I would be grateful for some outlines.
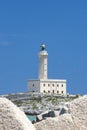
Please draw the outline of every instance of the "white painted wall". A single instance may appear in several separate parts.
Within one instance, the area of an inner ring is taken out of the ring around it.
[[[38,78],[41,79],[47,79],[47,60],[48,54],[46,50],[42,51],[40,51],[39,54],[39,74]]]
[[[40,92],[43,93],[50,93],[63,94],[65,95],[66,93],[66,79],[65,81],[63,80],[59,81],[61,80],[55,80],[57,81],[51,80],[50,81],[48,80],[44,81],[40,81]]]
[[[28,92],[40,92],[40,81],[38,80],[28,80]]]
[[[53,79],[49,80],[50,79],[46,80],[29,80],[28,83],[28,90],[29,92],[33,92],[48,93],[63,94],[65,95],[66,93],[66,80],[51,80]]]

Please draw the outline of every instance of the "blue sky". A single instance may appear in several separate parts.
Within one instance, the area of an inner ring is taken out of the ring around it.
[[[74,94],[87,94],[87,0],[81,1],[83,0],[72,0],[74,1],[66,0],[38,0],[4,0],[0,2],[0,94],[12,93],[21,92],[27,92],[27,79],[38,78],[38,53],[40,49],[40,45],[43,41],[45,43],[49,55],[48,60],[48,78],[65,79],[67,80],[67,92]]]

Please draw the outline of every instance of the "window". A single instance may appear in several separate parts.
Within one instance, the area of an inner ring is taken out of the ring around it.
[[[63,94],[63,91],[60,92]]]
[[[53,92],[54,94],[54,89]]]
[[[45,86],[45,84],[42,85]]]
[[[47,85],[50,86],[50,84]]]
[[[49,93],[50,93],[49,89],[48,92]]]
[[[59,84],[57,84],[57,87],[59,87]]]
[[[54,84],[51,85],[54,86]]]
[[[63,87],[63,83],[61,86]]]
[[[43,92],[45,93],[45,89]]]
[[[34,85],[35,84],[31,85],[34,86]]]
[[[57,91],[57,94],[59,94],[59,91]]]

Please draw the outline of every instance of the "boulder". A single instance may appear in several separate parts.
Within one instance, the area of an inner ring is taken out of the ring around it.
[[[0,98],[0,130],[35,130],[35,127],[34,126],[29,120],[24,113],[25,112],[23,112],[15,105],[10,101],[8,99],[4,98]]]
[[[60,113],[58,114],[61,115],[67,113],[69,114],[70,112],[70,108],[68,103],[66,103],[62,102],[61,104],[60,102],[59,109]]]
[[[58,110],[56,110],[54,111],[55,117],[58,117],[60,113],[60,111]]]
[[[51,111],[45,111],[45,112],[38,115],[37,116],[36,120],[37,122],[45,119],[49,117],[55,117],[55,112],[57,115],[57,112],[53,111],[49,110]],[[58,112],[58,114],[59,114],[59,113]]]
[[[46,111],[42,113],[38,115],[37,114],[36,120],[37,122],[42,120],[47,118],[45,117],[48,117],[48,112],[50,111]]]
[[[62,111],[61,113],[58,117],[50,118],[45,119],[47,120],[42,120],[42,121],[35,124],[36,130],[87,130],[87,96],[82,96],[84,97],[81,97],[72,101],[73,102],[69,102],[67,106],[68,106],[69,112],[68,114],[67,110],[66,113],[64,110],[62,114]],[[64,109],[66,110],[68,109]]]
[[[38,122],[42,120],[43,120],[43,118],[41,114],[39,115],[37,115],[36,118],[36,122]]]

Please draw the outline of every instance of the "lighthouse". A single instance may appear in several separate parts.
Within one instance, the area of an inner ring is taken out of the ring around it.
[[[46,49],[46,45],[45,44],[41,44],[39,53],[38,54],[38,78],[36,79],[29,79],[27,83],[28,83],[28,92],[42,93],[45,94],[49,93],[50,94],[57,94],[66,95],[66,80],[64,79],[48,79],[48,75],[47,77],[48,71],[48,53]]]
[[[39,76],[38,74],[38,79],[45,79],[43,80],[47,79],[47,67],[48,69],[47,65],[48,57],[48,53],[47,53],[45,44],[43,44],[39,47],[41,47],[41,49],[38,56],[39,56],[39,74],[38,72]]]

